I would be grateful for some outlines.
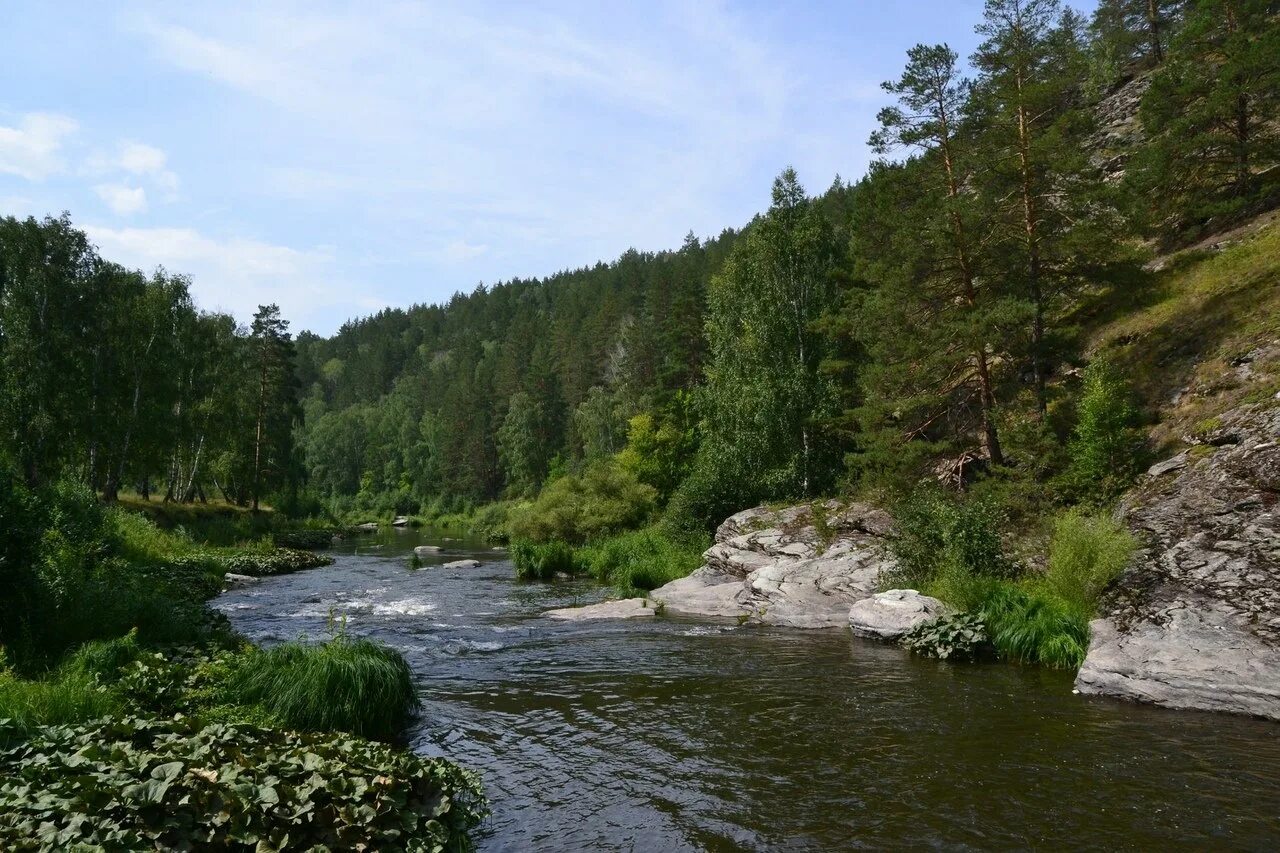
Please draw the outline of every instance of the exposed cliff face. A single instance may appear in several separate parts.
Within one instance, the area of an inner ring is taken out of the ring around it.
[[[1118,513],[1145,542],[1146,549],[1118,584],[1103,617],[1094,622],[1090,651],[1076,683],[1081,692],[1114,695],[1175,707],[1237,712],[1280,719],[1280,408],[1273,400],[1240,406],[1210,423],[1193,448],[1155,467],[1127,497]]]

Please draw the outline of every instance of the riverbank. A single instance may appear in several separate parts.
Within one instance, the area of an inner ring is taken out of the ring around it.
[[[213,602],[241,633],[266,645],[297,637],[324,638],[332,618],[347,620],[348,631],[400,649],[425,689],[423,711],[410,728],[409,746],[423,756],[446,756],[483,775],[493,814],[475,836],[480,851],[553,849],[567,851],[840,850],[855,842],[874,848],[1026,848],[1053,842],[1080,848],[1158,848],[1176,844],[1244,849],[1267,845],[1280,801],[1280,758],[1272,724],[1243,718],[1177,712],[1072,694],[1070,672],[989,662],[952,665],[836,630],[809,631],[664,614],[659,618],[564,623],[542,617],[545,611],[593,603],[610,591],[589,577],[517,582],[510,560],[480,539],[424,529],[335,545],[335,565],[228,592]],[[416,571],[410,563],[414,547],[437,547]],[[466,558],[483,562],[478,568],[445,568]]]
[[[460,849],[485,811],[477,779],[446,761],[422,759],[395,746],[418,705],[416,687],[400,653],[346,633],[336,623],[323,638],[259,649],[240,637],[207,603],[233,577],[250,584],[331,563],[329,556],[255,543],[229,549],[195,541],[182,532],[162,530],[138,514],[100,504],[87,492],[69,485],[34,493],[11,481],[1,483],[6,617],[0,631],[0,846],[17,850],[99,845],[174,849],[227,844],[323,844],[333,847],[419,843],[426,849]]]

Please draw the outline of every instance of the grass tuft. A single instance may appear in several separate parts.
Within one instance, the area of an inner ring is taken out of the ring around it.
[[[247,655],[231,674],[226,687],[229,701],[260,706],[289,727],[301,730],[340,731],[387,741],[397,738],[419,704],[408,664],[398,651],[366,639],[351,639],[341,635],[321,644],[292,642]]]

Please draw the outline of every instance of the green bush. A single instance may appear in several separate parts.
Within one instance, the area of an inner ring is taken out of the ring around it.
[[[34,735],[10,723],[0,721],[0,848],[17,851],[49,849],[176,850],[207,849],[396,849],[410,851],[465,851],[473,848],[469,837],[487,811],[478,778],[450,763],[343,736],[303,734],[220,724],[203,726],[183,718],[161,721],[130,719],[41,729]]]
[[[652,527],[643,530],[624,533],[594,542],[575,551],[575,560],[600,581],[612,584],[623,594],[649,591],[676,579],[684,577],[700,566],[705,545],[701,542],[688,544],[673,541],[660,528]]]
[[[1017,566],[1004,555],[1000,535],[1001,515],[994,505],[984,501],[959,499],[937,491],[918,492],[895,507],[896,531],[890,542],[890,549],[896,563],[896,569],[881,580],[885,588],[904,587],[928,590],[936,586],[957,592],[964,588],[969,578],[990,579],[1009,579],[1017,574]],[[948,600],[945,595],[931,593],[964,610],[968,602]]]
[[[321,644],[290,642],[265,650],[251,652],[235,663],[224,694],[231,703],[261,706],[292,728],[313,731],[341,731],[389,741],[399,736],[419,703],[408,664],[400,653],[374,641],[338,636]]]
[[[1065,489],[1081,500],[1101,504],[1113,500],[1130,485],[1141,467],[1144,440],[1138,428],[1138,412],[1133,404],[1131,391],[1116,367],[1107,359],[1099,357],[1086,368],[1074,434],[1067,448],[1070,461],[1064,480]]]
[[[610,462],[592,463],[580,476],[571,475],[559,478],[547,486],[533,503],[517,509],[511,513],[510,530],[512,539],[536,543],[557,541],[575,544],[642,526],[654,512],[657,494],[653,487],[640,483],[633,474]]]
[[[572,547],[563,542],[534,543],[526,541],[517,541],[511,545],[510,554],[519,580],[549,580],[559,573],[572,575],[578,572],[578,567]]]
[[[991,644],[982,615],[978,613],[962,613],[943,617],[918,625],[900,639],[901,646],[919,655],[942,659],[973,660],[983,653]]]
[[[1054,532],[1049,548],[1047,569],[1043,583],[1049,591],[1076,607],[1083,615],[1090,616],[1095,611],[1100,595],[1107,585],[1120,576],[1132,558],[1136,545],[1134,538],[1119,522],[1106,515],[1088,515],[1076,510],[1062,515],[1056,520]]]

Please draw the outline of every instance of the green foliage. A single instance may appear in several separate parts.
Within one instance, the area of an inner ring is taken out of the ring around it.
[[[961,613],[942,617],[918,625],[900,639],[900,644],[908,650],[919,655],[947,660],[973,660],[980,656],[991,645],[981,613]]]
[[[1004,584],[994,589],[981,606],[981,615],[994,645],[1001,655],[1010,660],[1062,669],[1078,669],[1083,662],[1088,649],[1089,635],[1088,616],[1053,593],[1035,587],[1025,588]]]
[[[628,532],[595,541],[574,551],[574,561],[599,580],[614,585],[623,595],[649,591],[689,574],[701,565],[703,552],[708,543],[698,541],[687,543],[674,541],[658,527]]]
[[[1083,615],[1092,616],[1104,589],[1122,573],[1132,559],[1137,544],[1133,536],[1117,520],[1105,515],[1091,515],[1072,510],[1058,517],[1049,547],[1047,569],[1043,581],[1045,589],[1073,606]]]
[[[123,704],[116,696],[101,689],[93,678],[87,675],[73,673],[59,677],[40,680],[24,680],[8,670],[0,668],[0,725],[5,720],[12,731],[29,731],[38,726],[73,723],[119,713]]]
[[[894,512],[897,528],[890,542],[890,549],[896,563],[896,569],[880,582],[885,588],[908,587],[925,590],[961,609],[969,609],[971,592],[966,588],[970,579],[978,582],[1011,578],[1017,574],[1019,567],[1004,555],[1000,534],[1001,513],[991,503],[975,500],[964,500],[935,490],[919,492],[899,503]]]
[[[1138,415],[1131,399],[1131,393],[1116,367],[1107,358],[1095,358],[1085,372],[1083,388],[1078,408],[1078,419],[1074,434],[1068,445],[1069,465],[1066,475],[1066,485],[1082,499],[1099,503],[1111,501],[1130,485],[1140,468],[1142,460],[1142,437],[1137,427]]]
[[[639,481],[656,488],[660,501],[666,501],[688,473],[697,442],[693,426],[683,426],[674,418],[662,417],[646,412],[631,418],[628,428],[626,445],[617,457],[618,464],[633,474]],[[691,414],[686,405],[681,413],[686,417]]]
[[[634,474],[611,462],[598,462],[589,465],[581,475],[568,475],[549,484],[533,503],[512,511],[510,525],[511,539],[536,543],[560,541],[575,544],[643,525],[655,511],[656,489],[638,481]]]
[[[0,720],[0,845],[11,850],[66,849],[285,849],[399,849],[411,851],[463,851],[471,849],[469,835],[487,811],[477,778],[446,761],[433,760],[341,735],[312,735],[219,724],[201,726],[188,719],[157,721],[131,719],[46,728],[32,734]]]
[[[1149,140],[1126,171],[1126,178],[1152,229],[1170,237],[1185,233],[1195,237],[1206,223],[1216,227],[1277,201],[1274,169],[1280,162],[1280,63],[1280,28],[1275,25],[1275,4],[1269,0],[1196,0],[1187,4],[1186,16],[1170,46],[1168,59],[1154,75],[1141,104],[1140,115]]]
[[[329,641],[314,645],[292,642],[249,654],[235,666],[226,689],[227,697],[239,703],[258,705],[274,714],[289,728],[318,731],[342,731],[389,741],[399,735],[419,703],[407,662],[398,652],[375,642],[338,635]]]
[[[521,540],[516,540],[511,544],[510,553],[516,572],[516,577],[521,580],[548,580],[559,574],[573,575],[577,572],[579,565],[575,559],[574,549],[564,542],[556,541],[537,543]]]

